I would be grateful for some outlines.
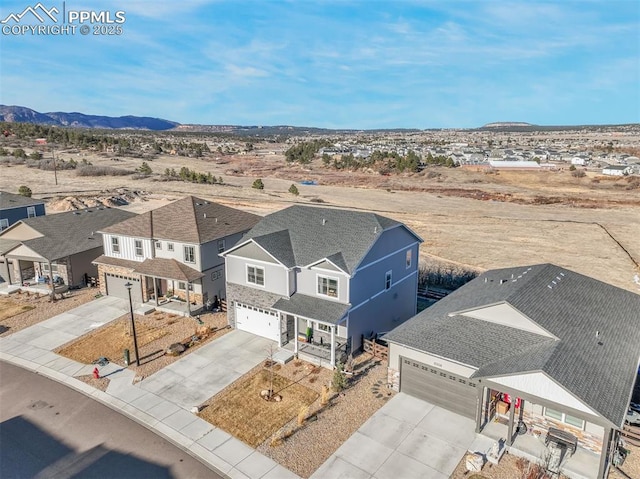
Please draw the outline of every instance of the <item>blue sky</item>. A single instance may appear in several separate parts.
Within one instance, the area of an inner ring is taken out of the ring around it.
[[[313,126],[333,128],[468,128],[496,121],[524,121],[543,125],[640,123],[640,4],[637,0],[572,2],[444,1],[207,1],[66,0],[66,10],[126,11],[126,19],[121,36],[0,35],[0,103],[26,106],[39,111],[77,111],[89,114],[155,116],[184,123]],[[2,19],[35,3],[2,0],[0,9]],[[43,6],[62,8],[62,0],[42,0]]]

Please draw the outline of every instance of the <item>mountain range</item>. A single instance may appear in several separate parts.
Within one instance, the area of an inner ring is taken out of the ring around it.
[[[157,118],[129,116],[115,117],[96,115],[91,115],[75,112],[57,112],[41,113],[26,107],[0,105],[0,121],[45,124],[59,126],[82,128],[123,129],[139,129],[159,131],[172,129],[179,125],[179,123]]]

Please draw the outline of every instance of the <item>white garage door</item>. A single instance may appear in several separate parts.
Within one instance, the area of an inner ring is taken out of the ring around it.
[[[278,341],[280,334],[280,321],[279,314],[277,313],[236,302],[235,306],[236,328],[245,331],[276,341]]]
[[[114,275],[109,273],[105,273],[106,280],[107,294],[110,296],[114,296],[129,300],[128,299],[128,292],[125,284],[128,282],[132,284],[131,291],[132,303],[137,304],[142,303],[142,292],[139,278],[135,278],[118,275]]]

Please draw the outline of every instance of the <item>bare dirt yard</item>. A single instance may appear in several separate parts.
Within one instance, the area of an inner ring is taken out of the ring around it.
[[[77,307],[94,299],[97,290],[88,288],[73,290],[66,293],[63,298],[52,302],[50,295],[26,292],[17,292],[7,297],[0,298],[0,336],[6,336],[31,326]]]
[[[122,197],[129,204],[123,207],[141,213],[188,194],[199,196],[263,215],[296,203],[351,208],[377,212],[406,223],[424,239],[420,253],[480,269],[498,268],[530,263],[551,262],[629,290],[640,292],[640,189],[633,178],[607,178],[592,172],[581,178],[573,177],[569,171],[518,172],[501,171],[493,174],[458,168],[430,167],[419,173],[385,176],[372,171],[336,171],[325,168],[318,159],[306,166],[288,165],[281,154],[265,155],[256,150],[255,154],[193,158],[164,154],[147,161],[154,172],[150,175],[79,177],[74,170],[59,171],[56,186],[52,172],[28,168],[23,165],[0,165],[0,189],[14,192],[27,176],[34,196],[51,200],[51,211],[86,205],[97,198],[110,204],[119,204]],[[178,170],[182,167],[222,177],[225,184],[209,185],[166,180],[162,173],[168,167]],[[97,166],[113,166],[113,154],[84,152],[82,156]],[[117,167],[132,172],[141,166],[142,158],[118,157]],[[255,178],[263,178],[264,190],[250,188]],[[297,183],[299,196],[287,192],[292,183]],[[298,182],[309,179],[317,181],[317,185],[303,185]],[[69,160],[68,153],[60,151],[61,158]]]
[[[348,380],[346,389],[338,393],[330,389],[333,372],[298,359],[285,364],[274,366],[274,391],[283,398],[280,402],[266,401],[259,396],[262,389],[269,389],[270,373],[264,362],[202,405],[201,417],[237,437],[303,478],[309,477],[318,467],[376,411],[395,394],[386,388],[387,368],[368,354],[363,354],[355,359],[354,374]]]
[[[136,366],[133,339],[130,326],[130,316],[127,314],[110,323],[58,348],[55,353],[86,364],[91,364],[98,359],[103,357],[116,364],[124,366],[124,350],[129,349],[131,363],[130,368],[134,370],[138,379],[144,379],[178,359],[182,355],[190,353],[215,338],[219,337],[229,331],[225,313],[208,313],[200,316],[202,326],[195,319],[157,311],[145,316],[135,314],[136,334],[140,356],[140,366]],[[168,348],[175,343],[182,343],[186,350],[180,355],[176,356],[165,354]],[[80,379],[95,386],[99,384],[90,377]]]

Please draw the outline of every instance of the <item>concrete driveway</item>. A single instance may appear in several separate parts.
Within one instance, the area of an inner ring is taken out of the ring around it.
[[[380,409],[327,460],[310,478],[315,479],[335,478],[372,479],[401,478],[448,479],[476,438],[475,429],[475,421],[400,392]]]
[[[187,410],[213,396],[264,360],[268,357],[269,346],[274,345],[274,351],[278,347],[273,341],[239,330],[234,330],[189,354],[149,377],[139,384],[142,389],[160,396]]]

